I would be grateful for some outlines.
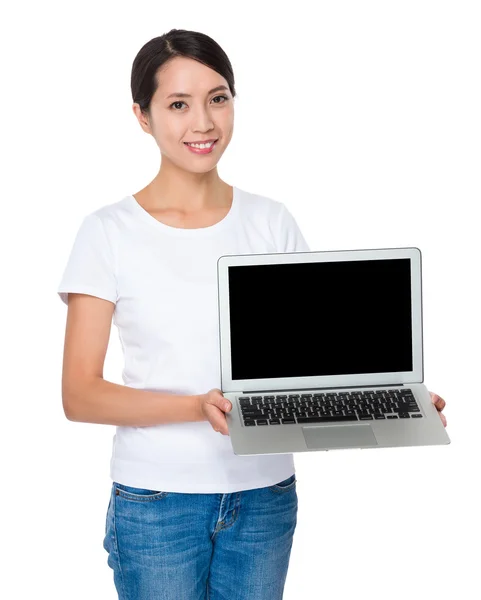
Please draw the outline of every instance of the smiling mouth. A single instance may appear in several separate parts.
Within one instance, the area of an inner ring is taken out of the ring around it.
[[[215,139],[215,140],[207,142],[197,142],[192,143],[184,142],[185,146],[186,145],[192,146],[194,144],[205,144],[203,145],[210,144],[206,147],[210,147],[218,141],[218,139]]]

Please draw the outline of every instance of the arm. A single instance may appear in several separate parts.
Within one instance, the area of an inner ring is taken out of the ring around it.
[[[164,423],[205,420],[200,408],[200,395],[180,395],[140,390],[103,380],[103,368],[109,340],[113,311],[115,306],[112,302],[90,295],[70,293],[69,297],[62,372],[62,399],[64,412],[68,420],[92,423],[142,427]]]

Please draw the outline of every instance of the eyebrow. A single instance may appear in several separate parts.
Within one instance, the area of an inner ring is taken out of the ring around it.
[[[167,96],[166,99],[173,97],[192,97],[192,95],[185,93],[180,92],[178,93],[173,93]],[[228,87],[224,85],[220,85],[210,90],[207,94],[208,95],[217,91],[224,90],[228,90]]]

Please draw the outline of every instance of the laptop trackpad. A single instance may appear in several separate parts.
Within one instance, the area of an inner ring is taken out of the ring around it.
[[[377,446],[378,443],[370,424],[343,425],[327,425],[303,427],[302,430],[308,448],[344,448],[370,446]]]

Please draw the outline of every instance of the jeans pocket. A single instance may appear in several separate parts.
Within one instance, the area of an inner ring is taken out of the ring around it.
[[[160,491],[128,486],[114,481],[115,493],[116,495],[127,500],[143,502],[153,501],[164,497],[169,493],[166,491]]]
[[[268,489],[274,492],[281,493],[290,491],[294,489],[297,481],[295,473],[286,479],[268,487]]]
[[[110,495],[105,520],[105,534],[107,533],[108,525],[108,521],[110,516],[112,501],[113,490],[111,488]]]

